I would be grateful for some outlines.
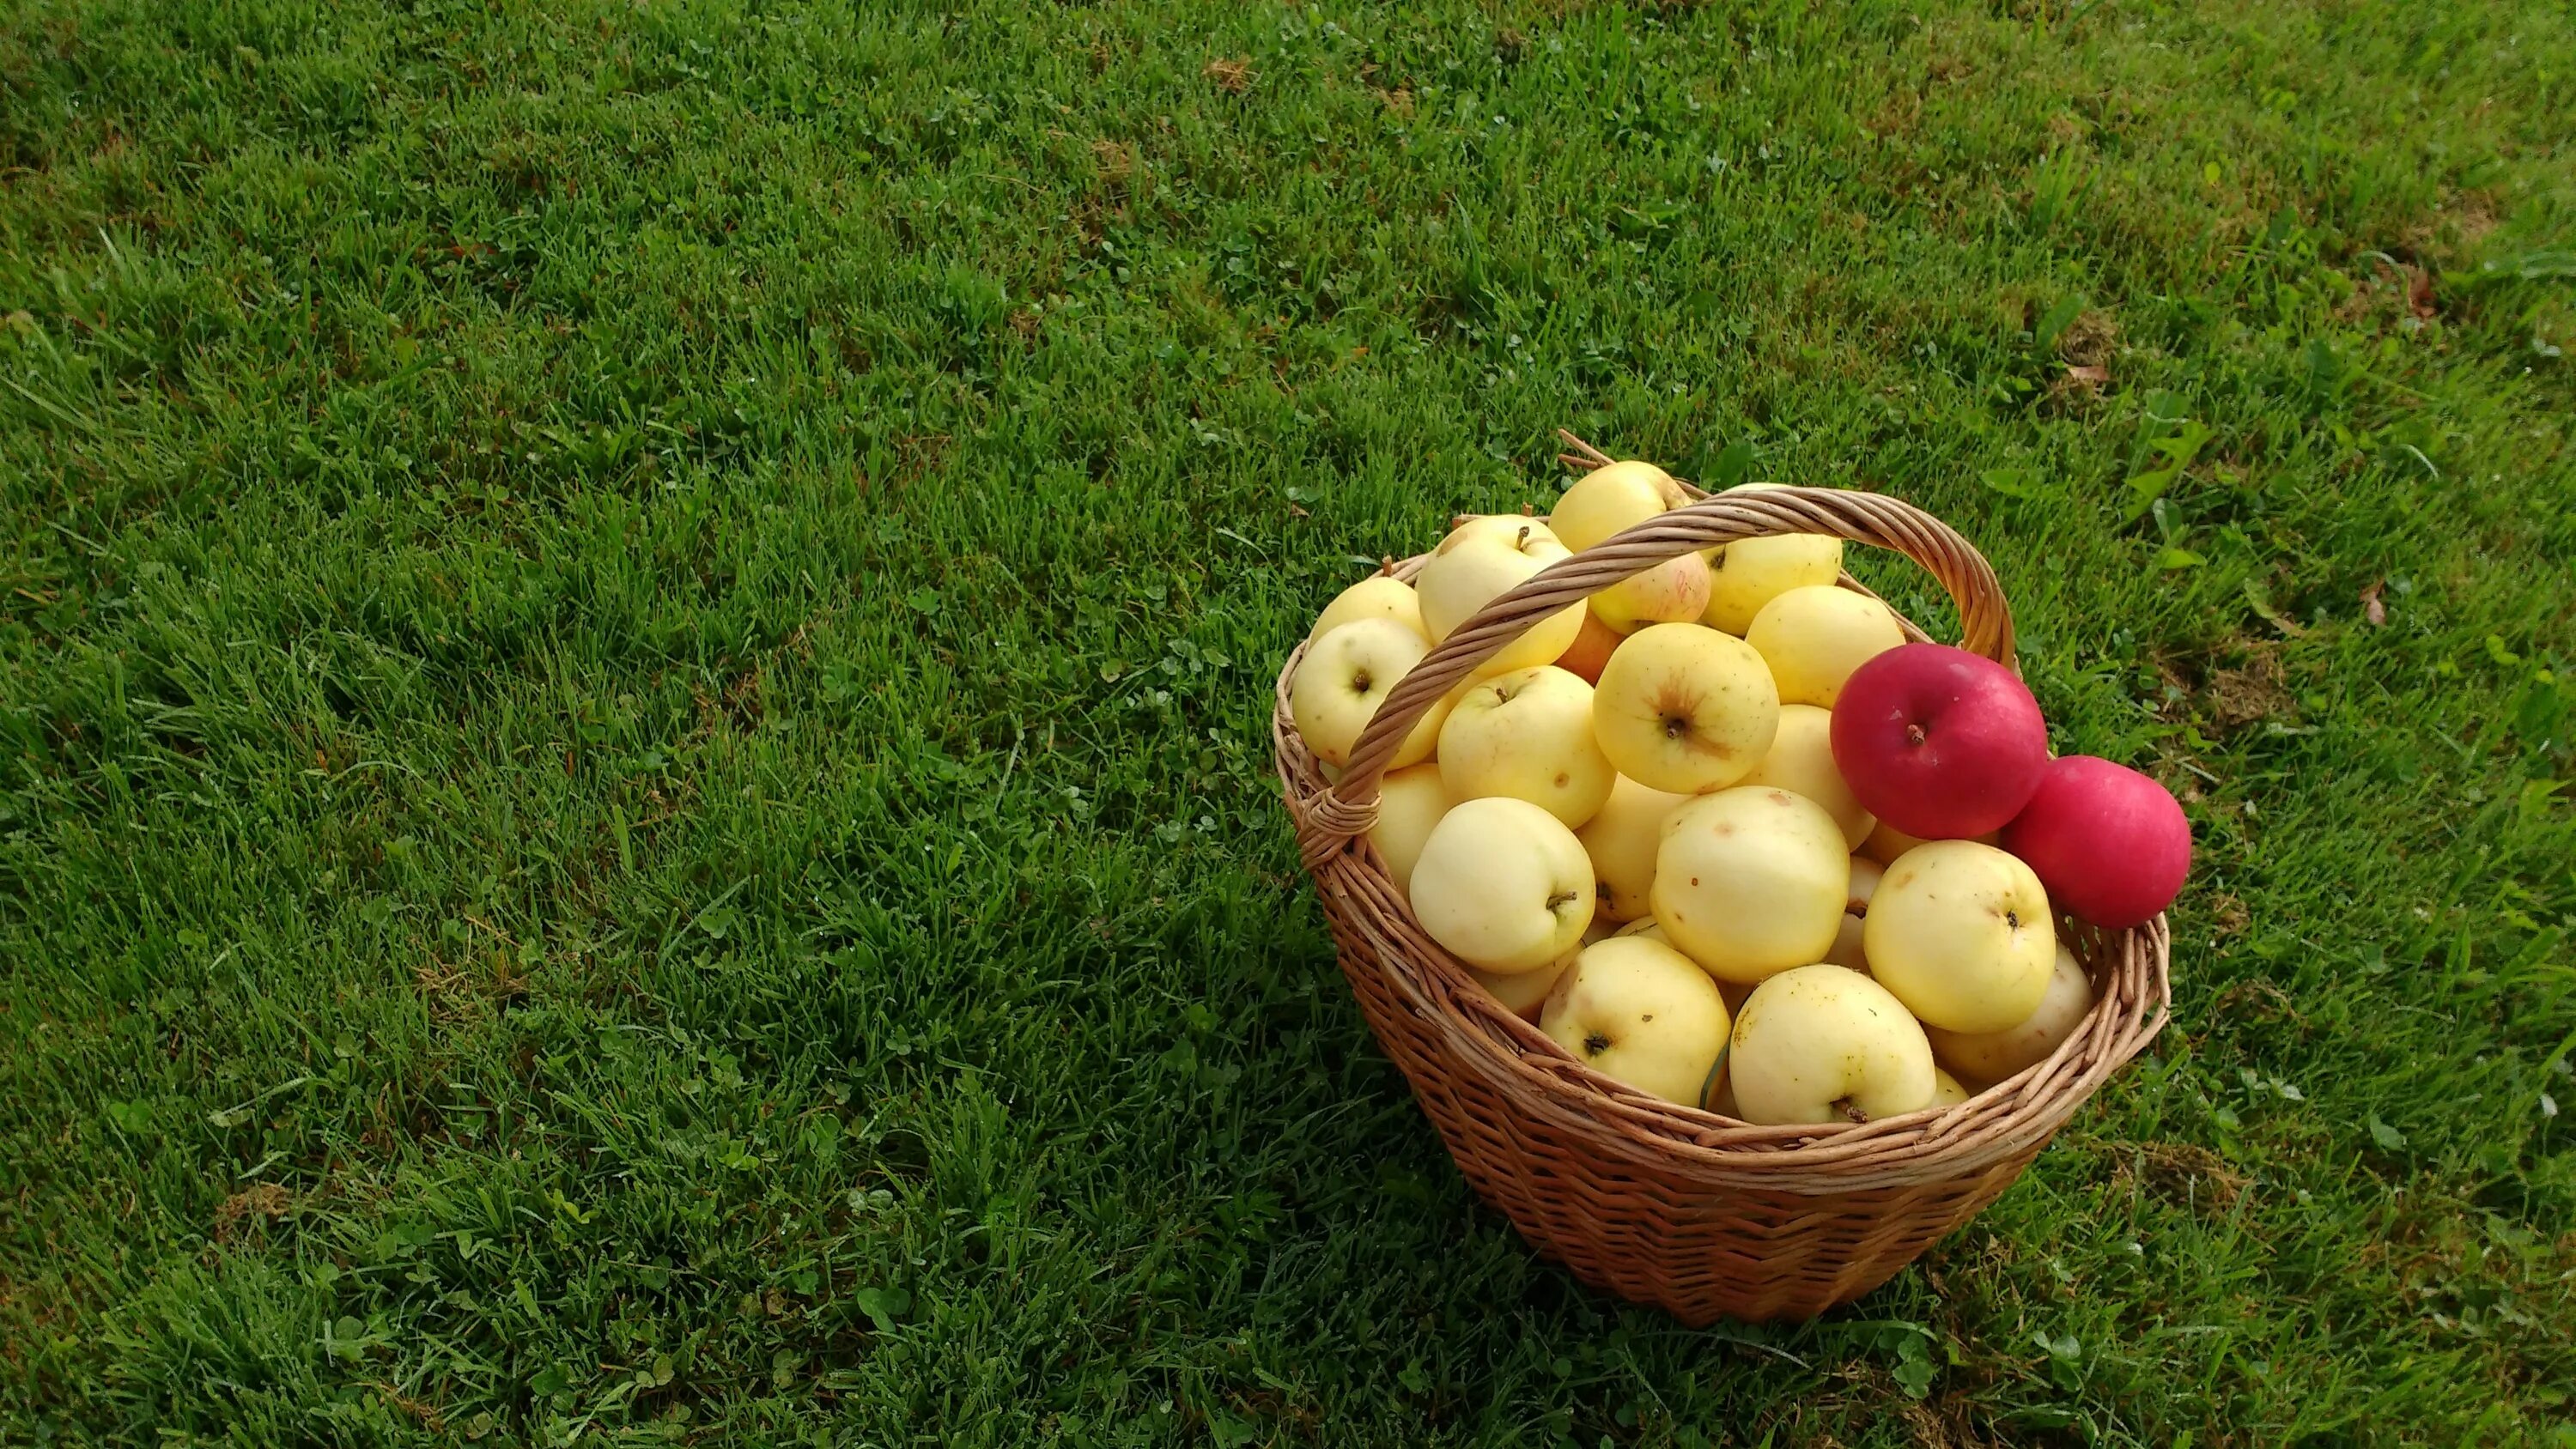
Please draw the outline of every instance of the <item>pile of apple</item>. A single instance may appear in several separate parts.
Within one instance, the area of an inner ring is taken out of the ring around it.
[[[2051,758],[2040,708],[2011,669],[1954,647],[1906,642],[1896,617],[1874,598],[1839,587],[1841,540],[1792,534],[1679,555],[1536,624],[1421,717],[1384,776],[1372,841],[1423,928],[1501,1001],[1593,1068],[1641,1092],[1763,1126],[1866,1121],[1955,1102],[2049,1057],[2092,1006],[2088,977],[2058,938],[2058,912],[2115,930],[2148,921],[2175,897],[2189,868],[2189,826],[2173,797],[2150,777],[2096,757]],[[1654,465],[1627,460],[1575,481],[1550,518],[1504,515],[1462,519],[1409,583],[1382,572],[1343,591],[1318,619],[1289,694],[1296,729],[1334,778],[1380,703],[1429,650],[1491,600],[1553,562],[1688,500]]]

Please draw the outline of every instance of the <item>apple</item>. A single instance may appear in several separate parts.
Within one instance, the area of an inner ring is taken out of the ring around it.
[[[1352,749],[1380,705],[1399,682],[1428,652],[1421,635],[1395,620],[1375,616],[1338,626],[1309,645],[1290,686],[1291,716],[1307,748],[1329,767],[1347,767]],[[1412,765],[1430,757],[1448,711],[1444,700],[1422,716],[1390,762],[1391,769]]]
[[[1922,1028],[1894,995],[1867,975],[1821,963],[1780,972],[1756,986],[1736,1021],[1727,1065],[1740,1119],[1762,1125],[1861,1123],[1931,1106],[1937,1087],[1936,1064]]]
[[[1970,1100],[1972,1095],[1963,1083],[1949,1072],[1936,1067],[1935,1075],[1936,1087],[1931,1107],[1947,1107],[1962,1104]]]
[[[1423,763],[1385,772],[1380,781],[1377,819],[1366,834],[1387,866],[1390,879],[1399,893],[1409,893],[1412,871],[1433,828],[1456,801],[1443,784],[1437,763]]]
[[[1738,787],[1699,797],[1675,810],[1667,819],[1649,898],[1653,915],[1674,945],[1718,979],[1750,983],[1788,969],[1821,961],[1835,939],[1849,889],[1849,862],[1839,829],[1821,807],[1794,793],[1771,787]]]
[[[1572,550],[1583,551],[1636,524],[1689,501],[1689,495],[1662,469],[1648,462],[1625,460],[1598,467],[1567,487],[1548,520],[1559,538]]]
[[[2038,1006],[2019,1023],[1996,1032],[1970,1034],[1927,1028],[1936,1056],[1965,1077],[1988,1083],[1999,1082],[2045,1060],[2078,1029],[2094,1001],[2089,979],[2073,954],[2062,942],[2056,948],[2053,966]]]
[[[1843,832],[1847,850],[1858,850],[1874,828],[1876,818],[1860,806],[1834,763],[1830,741],[1831,719],[1828,710],[1813,705],[1784,703],[1780,708],[1778,725],[1772,746],[1757,765],[1739,783],[1745,785],[1771,785],[1806,796],[1824,808]]]
[[[1630,635],[1614,652],[1594,693],[1594,727],[1601,749],[1620,772],[1654,789],[1690,795],[1734,784],[1758,764],[1777,734],[1779,707],[1774,685],[1759,655],[1740,640],[1692,624],[1656,624]]]
[[[1575,640],[1554,663],[1560,667],[1597,686],[1603,668],[1624,636],[1611,628],[1587,607],[1582,623]]]
[[[1865,947],[1865,920],[1870,900],[1883,875],[1883,867],[1866,857],[1853,856],[1850,863],[1851,881],[1846,894],[1844,914],[1833,945],[1823,957],[1826,962],[1865,972],[1869,971]]]
[[[1702,618],[1709,626],[1743,636],[1761,607],[1791,588],[1834,584],[1841,574],[1843,540],[1826,535],[1796,534],[1744,539],[1725,545],[1711,553],[1712,585],[1709,606]],[[1752,483],[1725,490],[1730,493],[1782,486],[1774,483]]]
[[[1929,840],[1971,837],[1996,829],[2015,816],[2031,798],[2047,765],[2047,733],[2039,708],[2027,687],[2005,666],[1962,649],[1931,643],[1910,643],[1879,653],[1850,674],[1834,707],[1831,738],[1835,761],[1862,806],[1899,831]]]
[[[1881,865],[1891,864],[1906,852],[1928,842],[1897,830],[1882,820],[1877,822],[1861,849],[1860,854]],[[1988,831],[1967,838],[1982,844],[1994,845],[1999,843],[2000,835],[1998,831]]]
[[[1611,793],[1616,774],[1595,742],[1592,726],[1593,688],[1571,673],[1547,664],[1501,674],[1473,684],[1464,691],[1439,733],[1437,756],[1442,780],[1455,800],[1508,796],[1541,805],[1569,827],[1579,827],[1591,819]]]
[[[1575,957],[1571,955],[1537,970],[1509,974],[1495,973],[1469,968],[1470,975],[1507,1009],[1535,1025],[1539,1020],[1540,1008],[1558,981],[1572,965]]]
[[[1601,809],[1576,831],[1594,865],[1598,914],[1615,922],[1629,921],[1646,916],[1664,825],[1671,812],[1693,797],[1656,790],[1619,775]]]
[[[1551,537],[1515,548],[1497,537],[1472,537],[1461,543],[1454,534],[1416,575],[1415,586],[1427,634],[1434,644],[1441,642],[1495,598],[1539,572],[1547,564],[1570,555]],[[1533,625],[1475,669],[1480,677],[1553,662],[1576,640],[1588,608],[1579,600]],[[1532,520],[1520,520],[1526,528],[1541,528]]]
[[[2118,930],[2141,925],[2165,909],[2177,895],[2190,869],[2191,843],[2188,819],[2170,792],[2152,778],[2130,768],[2093,756],[2066,756],[2049,763],[2027,805],[2003,828],[2003,847],[2030,865],[2057,906],[2096,926]]]
[[[1705,609],[1710,575],[1707,563],[1697,552],[1685,552],[1597,592],[1588,600],[1591,613],[1619,634],[1627,634],[1653,622],[1696,623]]]
[[[1434,554],[1444,554],[1469,543],[1497,542],[1513,549],[1543,551],[1553,548],[1571,552],[1546,520],[1539,519],[1532,513],[1485,515],[1461,515],[1454,519],[1451,530],[1434,549]]]
[[[1833,708],[1846,680],[1863,662],[1905,643],[1903,631],[1891,610],[1874,598],[1829,584],[1790,589],[1776,596],[1757,613],[1744,636],[1771,668],[1782,702]]]
[[[2028,866],[2000,849],[1967,841],[1935,841],[1907,853],[1886,870],[1864,921],[1864,950],[1873,975],[1927,1025],[1961,1033],[1993,1033],[2023,1022],[2039,1005],[2047,989],[2056,951],[2054,923],[2046,893]]]
[[[1416,917],[1431,938],[1472,968],[1500,974],[1531,971],[1562,958],[1576,947],[1595,910],[1591,863],[1571,830],[1541,807],[1508,796],[1466,800],[1452,807],[1434,827],[1415,864],[1408,894]]]
[[[1422,621],[1419,600],[1411,584],[1384,571],[1351,585],[1336,596],[1321,613],[1308,635],[1310,641],[1345,623],[1364,618],[1388,618],[1405,625],[1430,642]]]
[[[1729,1013],[1715,985],[1691,962],[1669,946],[1639,937],[1615,937],[1585,948],[1549,994],[1540,1012],[1539,1027],[1581,1062],[1634,1089],[1684,1106],[1702,1105],[1724,1057],[1730,1029]]]

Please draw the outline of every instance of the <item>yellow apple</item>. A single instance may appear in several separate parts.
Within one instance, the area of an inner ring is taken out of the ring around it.
[[[1594,694],[1595,734],[1603,751],[1620,772],[1652,788],[1688,795],[1721,788],[1739,781],[1770,749],[1778,728],[1779,704],[1772,680],[1759,655],[1740,640],[1692,624],[1656,624],[1630,635],[1612,654]]]
[[[1540,571],[1546,564],[1569,555],[1552,539],[1518,549],[1494,538],[1473,538],[1437,553],[1426,562],[1414,581],[1425,628],[1434,644],[1444,640],[1492,600]],[[1571,646],[1579,634],[1588,608],[1579,600],[1539,621],[1476,669],[1483,677],[1552,662]]]
[[[1592,726],[1592,687],[1564,669],[1543,665],[1498,675],[1469,686],[1440,731],[1437,754],[1442,779],[1455,800],[1507,796],[1537,803],[1570,827],[1581,827],[1595,815],[1612,791],[1615,773],[1595,741]]]
[[[1310,631],[1309,640],[1316,639],[1340,625],[1363,618],[1388,618],[1405,625],[1429,642],[1429,636],[1423,625],[1418,597],[1411,584],[1383,571],[1346,588],[1328,604]]]
[[[1937,1089],[1936,1066],[1923,1030],[1897,998],[1867,975],[1820,963],[1778,973],[1756,987],[1736,1021],[1727,1071],[1742,1120],[1762,1125],[1798,1125],[1871,1121],[1931,1106]]]
[[[1797,966],[1820,962],[1834,941],[1848,893],[1849,863],[1839,830],[1822,808],[1794,793],[1770,787],[1737,787],[1697,798],[1675,810],[1667,820],[1649,896],[1652,913],[1674,945],[1717,979],[1749,983]]]
[[[1723,546],[1711,555],[1712,589],[1704,623],[1742,636],[1759,610],[1773,598],[1791,588],[1834,584],[1841,574],[1843,540],[1825,535],[1794,534],[1740,540]],[[1726,490],[1731,493],[1780,486],[1758,482]]]
[[[1655,790],[1619,775],[1600,810],[1576,831],[1594,864],[1599,914],[1608,919],[1623,922],[1646,916],[1664,822],[1671,812],[1692,797]]]
[[[1873,974],[1928,1026],[1964,1033],[1997,1033],[2025,1021],[2038,1007],[2047,991],[2056,953],[2054,922],[2043,886],[2024,863],[2000,849],[1968,841],[1934,841],[1908,852],[1888,868],[1874,895],[1864,925],[1864,949]]]
[[[1903,631],[1892,612],[1876,599],[1829,584],[1789,589],[1762,606],[1744,635],[1769,666],[1784,704],[1805,704],[1831,709],[1850,674],[1869,658],[1905,643]]]
[[[1960,1080],[1949,1072],[1935,1067],[1936,1089],[1930,1106],[1947,1107],[1965,1103],[1973,1095]]]
[[[1651,463],[1629,460],[1604,464],[1569,485],[1552,512],[1549,524],[1569,549],[1585,550],[1638,523],[1689,501],[1689,497],[1669,475]]]
[[[1883,875],[1883,866],[1857,854],[1850,859],[1851,882],[1847,890],[1844,915],[1833,946],[1823,958],[1826,962],[1865,972],[1869,970],[1865,950],[1865,920],[1870,900]]]
[[[1706,561],[1695,552],[1684,553],[1593,594],[1588,602],[1592,613],[1614,631],[1625,635],[1653,622],[1695,623],[1704,611],[1710,573]]]
[[[1497,542],[1517,550],[1544,550],[1550,547],[1571,551],[1547,520],[1525,514],[1464,515],[1454,520],[1450,531],[1435,548],[1435,554],[1445,554],[1462,545],[1473,543]]]
[[[1928,842],[1898,830],[1883,821],[1878,821],[1859,852],[1882,865],[1891,864],[1908,851]],[[1996,845],[1999,839],[1999,832],[1989,832],[1970,838],[1981,844]]]
[[[1539,1027],[1583,1063],[1641,1092],[1686,1106],[1701,1106],[1723,1058],[1729,1034],[1729,1013],[1715,985],[1694,964],[1669,947],[1641,937],[1615,937],[1585,948],[1549,994],[1540,1012]]]
[[[1441,781],[1439,767],[1432,762],[1386,772],[1380,779],[1377,822],[1368,831],[1369,840],[1386,863],[1391,881],[1400,894],[1409,892],[1412,870],[1434,826],[1455,802]]]
[[[1290,686],[1291,717],[1308,749],[1329,766],[1347,767],[1352,749],[1379,706],[1398,683],[1428,652],[1420,635],[1394,619],[1363,618],[1335,628],[1309,645]],[[1430,758],[1448,710],[1436,705],[1411,730],[1389,766],[1399,768]]]
[[[1843,832],[1847,850],[1857,851],[1874,828],[1877,819],[1860,805],[1835,765],[1830,742],[1831,713],[1815,705],[1783,703],[1774,742],[1759,763],[1738,783],[1748,785],[1773,785],[1805,796],[1823,807]]]
[[[1471,976],[1510,1011],[1535,1024],[1539,1021],[1540,1008],[1558,981],[1572,965],[1576,957],[1570,956],[1536,970],[1509,974],[1488,972],[1470,968]]]
[[[2048,1059],[2077,1029],[2093,1005],[2092,990],[2084,969],[2063,943],[2056,946],[2053,967],[2040,1003],[2025,1020],[1998,1032],[1966,1034],[1932,1028],[1926,1029],[1938,1057],[1965,1077],[1989,1083],[2001,1081]]]
[[[1561,959],[1577,946],[1595,911],[1591,865],[1573,832],[1540,806],[1505,796],[1458,802],[1435,825],[1414,866],[1409,897],[1416,917],[1430,937],[1471,967],[1502,975],[1530,971]]]

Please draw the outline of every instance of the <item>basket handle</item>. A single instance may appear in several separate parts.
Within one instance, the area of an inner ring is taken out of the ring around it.
[[[1301,854],[1311,869],[1375,824],[1379,784],[1385,768],[1421,715],[1480,665],[1531,627],[1569,605],[1682,553],[1751,538],[1802,533],[1827,535],[1897,551],[1930,572],[1956,603],[1962,624],[1963,647],[2013,668],[2014,631],[2010,609],[1992,567],[1967,540],[1937,518],[1894,496],[1801,486],[1713,494],[1645,521],[1549,567],[1494,599],[1442,641],[1398,683],[1361,734],[1341,782],[1314,799],[1298,821]]]

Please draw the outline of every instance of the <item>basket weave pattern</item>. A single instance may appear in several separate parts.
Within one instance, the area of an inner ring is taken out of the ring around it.
[[[1957,602],[1966,648],[2011,665],[2012,620],[1991,567],[1959,534],[1911,505],[1877,494],[1785,487],[1701,498],[1550,567],[1494,601],[1437,647],[1395,689],[1360,740],[1340,784],[1329,783],[1291,724],[1287,689],[1304,649],[1293,652],[1280,674],[1272,730],[1286,799],[1345,971],[1376,1039],[1398,1065],[1469,1183],[1536,1247],[1588,1283],[1698,1325],[1722,1316],[1753,1320],[1807,1317],[1867,1293],[1997,1197],[2103,1081],[2149,1042],[2170,1015],[2169,936],[2163,917],[2123,933],[2061,928],[2093,980],[2097,1003],[2074,1035],[2047,1060],[1959,1105],[1847,1126],[1758,1127],[1640,1094],[1591,1070],[1495,1000],[1421,930],[1364,833],[1375,820],[1378,778],[1419,714],[1530,625],[1607,586],[1686,550],[1781,533],[1819,533],[1897,550],[1930,571]],[[1607,460],[1575,441],[1585,464]],[[1395,566],[1410,579],[1420,556]]]

